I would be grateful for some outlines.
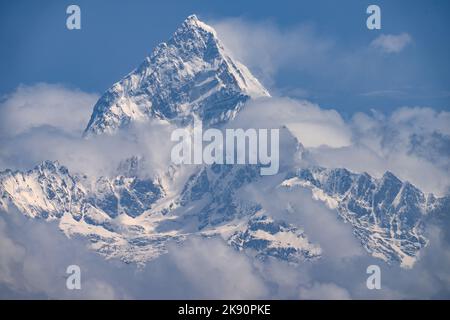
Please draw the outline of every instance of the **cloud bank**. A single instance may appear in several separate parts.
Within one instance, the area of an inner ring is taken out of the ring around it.
[[[142,156],[146,160],[140,169],[143,176],[153,176],[165,170],[170,160],[170,151],[171,145],[169,137],[173,129],[171,125],[161,122],[156,122],[151,125],[139,123],[133,124],[128,132],[120,132],[114,136],[105,135],[88,139],[82,138],[82,133],[89,119],[92,108],[96,101],[98,95],[85,93],[76,89],[72,89],[59,85],[41,83],[36,85],[28,86],[20,86],[14,93],[5,97],[0,106],[0,119],[1,123],[0,134],[0,169],[19,169],[26,170],[45,160],[56,160],[67,167],[73,172],[86,174],[93,178],[103,175],[113,175],[120,163],[131,156]]]
[[[337,299],[360,298],[423,298],[450,297],[450,261],[449,244],[445,236],[448,225],[432,225],[429,230],[431,242],[414,269],[406,271],[368,256],[361,248],[351,233],[351,228],[338,219],[336,212],[313,200],[308,190],[292,193],[274,189],[281,176],[275,176],[248,187],[242,195],[259,203],[273,216],[301,226],[313,242],[319,242],[326,254],[321,260],[296,266],[273,260],[263,262],[234,251],[221,239],[191,238],[181,247],[173,245],[167,254],[141,268],[116,261],[106,261],[97,254],[86,249],[86,243],[80,239],[68,239],[58,231],[56,225],[41,221],[28,220],[16,212],[0,214],[0,297],[75,298],[236,298]],[[399,109],[390,115],[357,113],[349,120],[345,120],[335,110],[326,110],[306,101],[274,98],[250,103],[231,125],[273,128],[285,125],[306,148],[305,164],[346,167],[353,170],[380,174],[387,169],[427,190],[446,192],[448,187],[449,113],[419,107]],[[93,139],[81,139],[84,126],[81,115],[60,119],[51,114],[57,106],[64,105],[64,111],[77,113],[78,108],[87,109],[93,97],[77,90],[42,84],[37,86],[22,87],[2,102],[1,115],[8,111],[8,129],[2,132],[0,160],[2,167],[29,167],[44,159],[57,159],[71,170],[95,174],[111,172],[121,159],[138,152],[149,158],[148,175],[168,165],[170,126],[166,124],[138,124],[125,133]],[[82,267],[82,291],[70,291],[65,286],[66,269],[72,263]],[[366,267],[377,263],[382,269],[382,290],[372,291],[366,288]],[[34,103],[40,107],[40,118],[26,117],[21,106],[28,108]],[[269,192],[272,196],[269,202],[266,196]],[[49,100],[53,107],[47,107]]]
[[[57,230],[56,226],[47,222],[26,218],[17,212],[2,213],[0,217],[0,298],[79,299],[272,299],[385,299],[449,298],[450,294],[450,254],[448,241],[444,240],[443,233],[450,225],[431,226],[428,231],[432,243],[423,252],[421,258],[413,269],[405,270],[395,266],[388,266],[381,261],[368,256],[363,252],[355,252],[351,255],[333,254],[316,261],[295,265],[276,260],[260,261],[235,251],[219,238],[191,238],[181,246],[173,244],[168,253],[140,268],[113,260],[106,260],[86,248],[86,242],[81,239],[69,239]],[[366,286],[366,267],[372,264],[380,265],[382,278],[382,290],[368,290]],[[326,230],[334,224],[338,227],[335,213],[319,205],[309,197],[300,198],[308,203],[304,206],[314,206],[322,211],[322,230]],[[68,290],[66,286],[66,267],[75,264],[81,268],[81,290]],[[301,207],[296,207],[293,219],[304,219]],[[335,250],[342,253],[346,248],[338,246],[342,238],[334,238]],[[275,199],[271,203],[281,208],[284,204]],[[287,196],[292,201],[298,196],[293,194]],[[307,225],[305,231],[312,231]]]
[[[241,61],[253,71],[262,79],[264,83],[272,84],[275,73],[282,69],[295,67],[300,70],[306,70],[310,71],[318,65],[330,51],[334,44],[333,40],[318,36],[313,27],[308,25],[300,25],[284,30],[280,29],[277,25],[270,21],[266,21],[253,23],[240,18],[231,18],[213,22],[212,24],[218,33],[220,38],[228,49],[232,52],[237,60]]]
[[[35,128],[46,126],[61,130],[67,133],[80,134],[88,121],[92,107],[98,99],[98,94],[86,93],[76,89],[72,89],[56,84],[39,83],[35,85],[29,86],[21,85],[12,93],[4,97],[0,101],[0,137],[13,137],[24,133]]]
[[[316,148],[310,150],[313,160],[327,167],[344,167],[357,172],[367,172],[379,178],[385,171],[390,171],[403,179],[411,182],[426,192],[432,192],[439,195],[449,194],[450,178],[448,174],[450,166],[449,154],[450,150],[450,113],[443,111],[436,111],[430,108],[412,107],[404,107],[394,111],[390,116],[374,111],[370,114],[360,113],[355,114],[347,124],[352,133],[352,144],[341,148]]]

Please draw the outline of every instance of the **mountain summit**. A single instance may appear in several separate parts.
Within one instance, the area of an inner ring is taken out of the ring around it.
[[[270,96],[268,92],[250,72],[246,67],[233,59],[220,42],[214,29],[198,19],[195,15],[191,15],[182,24],[168,42],[159,44],[140,66],[106,91],[96,104],[84,134],[112,133],[115,129],[123,127],[131,122],[153,118],[166,120],[183,124],[194,115],[199,117],[207,125],[222,122],[232,118],[243,104],[250,98],[265,97]]]

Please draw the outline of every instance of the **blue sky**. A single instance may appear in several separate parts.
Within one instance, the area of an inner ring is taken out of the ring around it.
[[[298,96],[319,103],[322,107],[338,109],[344,116],[373,108],[388,112],[402,106],[427,106],[442,110],[450,110],[450,74],[449,61],[450,51],[448,14],[450,7],[449,1],[338,1],[294,1],[158,1],[80,1],[18,1],[0,3],[0,37],[2,45],[0,52],[0,96],[11,92],[20,84],[33,84],[37,82],[59,83],[85,91],[101,93],[138,65],[157,44],[168,39],[182,21],[190,14],[194,13],[207,22],[216,23],[234,17],[263,29],[268,24],[277,30],[278,35],[291,34],[299,27],[309,27],[311,42],[326,42],[331,46],[310,65],[305,65],[301,55],[296,59],[295,51],[289,56],[291,60],[276,66],[269,82],[263,76],[264,66],[250,67],[271,91],[278,95]],[[382,53],[370,44],[381,34],[390,35],[407,34],[411,40],[400,53]],[[82,30],[70,31],[65,28],[66,7],[72,3],[80,5],[82,13]],[[366,9],[369,4],[379,4],[382,14],[382,29],[374,31],[366,28]],[[294,48],[301,48],[302,44],[298,42]]]

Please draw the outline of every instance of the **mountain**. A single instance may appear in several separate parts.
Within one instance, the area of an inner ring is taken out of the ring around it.
[[[252,249],[259,258],[276,257],[295,262],[320,257],[320,247],[309,242],[306,235],[296,227],[265,216],[260,207],[237,199],[236,194],[240,187],[256,179],[259,168],[247,166],[215,165],[201,169],[189,178],[182,193],[171,199],[166,199],[166,191],[159,181],[121,175],[112,178],[100,177],[92,184],[87,177],[69,173],[68,169],[56,162],[46,161],[31,170],[24,172],[7,170],[0,173],[0,205],[6,212],[13,206],[28,217],[50,221],[57,221],[61,230],[68,236],[81,236],[89,240],[91,247],[108,258],[118,258],[125,262],[145,263],[166,252],[167,241],[181,241],[192,235],[208,237],[216,235],[221,236],[237,249]],[[119,167],[122,169],[127,166],[132,170],[136,163],[134,158]]]
[[[143,180],[136,177],[129,177],[122,175],[111,178],[101,177],[92,185],[83,182],[83,178],[76,175],[71,175],[66,167],[62,166],[56,161],[46,161],[31,170],[24,172],[7,170],[0,173],[0,182],[3,207],[7,208],[9,202],[32,218],[54,219],[61,218],[65,213],[70,215],[76,220],[85,219],[96,220],[93,216],[101,211],[102,215],[113,218],[121,214],[125,214],[131,217],[135,217],[150,209],[152,204],[164,195],[164,191],[159,183],[149,179]]]
[[[300,169],[286,178],[281,185],[287,188],[301,187],[311,189],[314,199],[324,202],[329,208],[336,209],[342,219],[352,225],[354,234],[361,242],[365,249],[374,256],[389,262],[398,262],[405,267],[411,267],[416,260],[420,249],[427,245],[427,240],[424,236],[424,225],[428,217],[433,214],[450,209],[448,205],[449,197],[437,198],[431,194],[427,195],[408,182],[403,182],[390,172],[386,172],[379,180],[366,173],[353,173],[343,168],[336,168],[332,169],[317,167],[312,168]]]
[[[299,188],[311,190],[313,198],[321,201],[352,226],[354,234],[369,253],[390,263],[398,263],[404,267],[411,267],[427,242],[423,229],[431,219],[448,219],[450,198],[427,195],[411,184],[401,180],[388,171],[380,180],[365,173],[354,173],[344,169],[311,167],[294,170],[305,150],[286,127],[280,127],[280,173],[273,177],[260,176],[260,165],[200,165],[191,167],[185,176],[182,167],[168,164],[167,169],[151,177],[140,177],[139,170],[142,159],[128,154],[112,176],[89,177],[82,173],[74,173],[56,161],[45,161],[29,171],[0,171],[0,208],[7,212],[14,208],[30,218],[56,222],[68,237],[79,236],[88,240],[91,248],[108,258],[120,259],[125,262],[143,264],[165,253],[169,242],[180,242],[191,236],[209,237],[218,236],[234,248],[262,260],[275,258],[298,264],[318,259],[324,254],[319,243],[313,243],[301,225],[294,225],[283,220],[274,211],[244,196],[242,191],[251,184],[262,183],[268,191],[260,196],[268,198],[280,188],[288,188],[294,192]],[[233,59],[220,42],[215,31],[193,15],[187,18],[167,43],[161,43],[139,67],[109,89],[96,103],[84,135],[93,139],[103,133],[111,134],[135,121],[158,119],[170,122],[179,128],[189,124],[193,118],[200,118],[205,126],[224,123],[234,118],[248,100],[269,97],[269,93],[245,67]],[[291,209],[291,214],[302,214]]]
[[[239,251],[244,251],[262,260],[271,257],[297,263],[320,258],[322,253],[319,243],[311,243],[302,228],[273,218],[270,212],[257,203],[243,200],[239,195],[241,188],[260,179],[258,166],[240,165],[221,165],[203,166],[188,178],[181,193],[167,197],[170,188],[164,187],[159,179],[141,179],[131,176],[137,164],[137,159],[130,159],[120,165],[121,175],[112,178],[100,177],[93,184],[87,177],[69,173],[68,169],[56,162],[47,161],[26,172],[6,170],[0,173],[0,206],[7,211],[13,206],[29,217],[58,222],[60,228],[67,236],[82,236],[89,240],[91,247],[108,258],[117,258],[127,262],[143,263],[156,258],[167,251],[166,246],[169,241],[180,242],[191,236],[220,236]],[[390,263],[397,263],[406,268],[412,267],[422,248],[428,243],[423,231],[428,219],[446,218],[450,207],[450,197],[437,198],[431,194],[426,195],[408,182],[402,182],[389,171],[379,180],[365,173],[353,173],[345,169],[332,169],[313,167],[299,169],[294,173],[289,173],[278,187],[291,189],[306,188],[311,190],[313,198],[324,203],[331,209],[335,209],[341,218],[352,226],[354,234],[369,253]]]
[[[232,118],[244,103],[250,98],[265,97],[270,97],[268,92],[249,71],[246,67],[231,58],[230,54],[225,50],[213,28],[199,20],[195,15],[191,15],[183,23],[168,42],[159,44],[151,55],[137,68],[120,81],[115,84],[97,101],[84,135],[106,133],[111,133],[118,128],[124,127],[132,121],[140,121],[150,118],[155,118],[183,124],[191,119],[194,115],[203,120],[204,125],[219,123]]]

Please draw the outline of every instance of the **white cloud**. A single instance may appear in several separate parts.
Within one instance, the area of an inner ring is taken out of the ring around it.
[[[407,33],[402,33],[397,35],[386,34],[388,35],[383,34],[379,36],[374,40],[372,41],[371,46],[383,52],[388,53],[397,53],[401,52],[404,48],[412,42],[412,37]]]
[[[384,172],[391,171],[402,179],[407,180],[426,192],[432,192],[438,195],[446,194],[450,185],[450,179],[448,172],[450,165],[449,157],[450,153],[450,113],[443,111],[439,112],[429,108],[421,108],[417,107],[411,108],[404,107],[395,111],[389,116],[374,111],[372,115],[357,113],[347,125],[352,134],[352,142],[347,146],[340,148],[318,148],[310,150],[314,160],[319,164],[328,167],[343,167],[358,172],[366,172],[377,177],[382,176]]]
[[[310,102],[284,98],[271,98],[271,99],[255,101],[247,105],[230,125],[236,127],[275,128],[286,125],[292,134],[307,148],[310,162],[327,167],[341,167],[358,172],[367,172],[376,177],[380,177],[387,171],[391,171],[403,180],[407,180],[426,192],[430,192],[440,195],[446,194],[450,188],[450,178],[448,174],[450,167],[450,112],[438,111],[424,107],[402,107],[387,115],[374,111],[370,114],[357,113],[347,122],[334,110],[326,110]],[[280,155],[280,160],[290,155]]]
[[[86,250],[83,243],[76,239],[67,239],[52,223],[27,219],[17,212],[13,211],[8,213],[0,212],[0,283],[10,290],[5,292],[0,289],[0,298],[7,298],[10,293],[14,292],[20,297],[59,298],[79,298],[102,299],[119,298],[120,289],[115,290],[108,283],[110,279],[93,277],[91,271],[98,268],[103,268],[102,264],[107,265],[100,256]],[[66,266],[76,264],[82,266],[82,290],[67,290],[66,285]]]
[[[266,286],[262,280],[255,271],[250,261],[246,256],[239,253],[218,239],[212,239],[192,238],[182,246],[177,248],[173,248],[170,254],[180,271],[193,289],[210,299],[251,299],[267,297],[268,293]]]
[[[318,97],[329,100],[331,96],[353,94],[357,95],[363,92],[368,92],[367,96],[388,95],[403,98],[402,92],[405,85],[411,83],[411,74],[419,72],[414,64],[409,66],[407,74],[398,68],[398,63],[394,60],[387,61],[379,52],[388,53],[397,53],[401,51],[413,42],[412,36],[406,33],[395,35],[382,35],[370,43],[371,38],[366,42],[360,43],[352,41],[344,43],[331,34],[324,34],[320,28],[315,28],[313,24],[303,24],[287,26],[280,26],[270,20],[253,21],[242,18],[232,18],[211,22],[217,32],[219,37],[235,58],[244,63],[269,90],[273,96],[310,97]],[[416,87],[413,93],[417,94]]]
[[[331,40],[318,36],[312,27],[307,25],[298,25],[287,30],[281,29],[275,24],[269,21],[255,22],[250,22],[240,18],[231,18],[218,21],[212,23],[224,45],[231,51],[234,57],[249,67],[257,76],[261,77],[264,83],[271,83],[274,75],[282,68],[294,68],[300,70],[311,69],[318,65],[322,57],[328,53],[334,44]]]
[[[301,287],[299,297],[302,300],[313,300],[317,299],[322,300],[349,300],[350,296],[349,292],[345,289],[340,287],[335,284],[331,283],[315,283],[310,287]]]
[[[257,299],[261,298],[304,299],[343,299],[354,298],[367,299],[406,298],[413,299],[444,298],[449,296],[449,271],[450,256],[447,242],[443,241],[443,232],[448,233],[448,223],[433,227],[429,231],[431,242],[414,268],[408,271],[372,258],[358,255],[352,256],[331,255],[317,261],[294,265],[274,260],[264,262],[251,259],[242,253],[236,252],[219,239],[195,238],[187,241],[181,246],[174,244],[167,254],[141,268],[114,260],[105,260],[97,254],[88,250],[84,242],[75,238],[69,239],[59,232],[55,224],[26,218],[17,212],[0,212],[0,298],[15,296],[20,298],[63,299],[104,299],[113,298],[126,299],[130,298],[141,299]],[[376,263],[382,269],[382,290],[368,290],[366,286],[366,266]],[[81,267],[82,290],[67,290],[65,269],[73,263]],[[337,243],[342,239],[338,237],[333,240]],[[322,225],[322,231],[328,229]]]
[[[316,147],[324,145],[334,148],[342,147],[351,144],[351,132],[338,112],[334,110],[328,110],[322,109],[317,105],[307,101],[301,101],[285,98],[272,98],[266,100],[258,101],[248,104],[238,116],[233,126],[237,126],[261,128],[272,128],[280,127],[285,125],[305,147]]]
[[[31,129],[43,126],[47,126],[59,129],[65,132],[70,133],[81,134],[89,119],[89,116],[93,106],[98,98],[97,94],[86,93],[76,89],[70,89],[57,84],[52,84],[40,83],[35,85],[29,86],[21,85],[11,94],[4,97],[2,102],[0,102],[0,134],[9,137],[21,134]]]
[[[69,239],[60,232],[55,224],[43,221],[27,219],[17,212],[12,211],[8,213],[0,212],[0,294],[0,298],[10,297],[13,293],[19,297],[50,299],[159,299],[163,298],[174,299],[253,299],[268,297],[269,292],[263,279],[246,256],[235,251],[220,239],[194,238],[184,242],[182,246],[174,245],[169,253],[141,268],[114,260],[106,260],[101,256],[87,249],[86,243],[77,238]],[[66,267],[73,264],[78,265],[81,271],[81,290],[67,290],[66,285]]]
[[[72,89],[59,85],[53,85],[42,83],[31,86],[20,86],[11,94],[5,97],[0,106],[0,170],[7,169],[28,169],[45,160],[57,160],[71,171],[86,174],[94,178],[100,175],[108,175],[115,171],[120,162],[128,157],[137,155],[145,157],[141,174],[148,176],[153,176],[166,169],[170,162],[170,134],[173,129],[169,124],[161,122],[147,123],[135,123],[126,133],[119,131],[115,136],[103,135],[86,139],[82,138],[82,134],[97,99],[97,95],[85,93],[77,89]]]

